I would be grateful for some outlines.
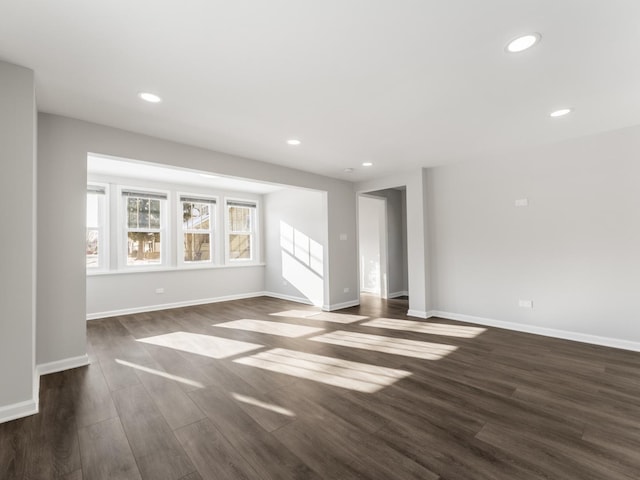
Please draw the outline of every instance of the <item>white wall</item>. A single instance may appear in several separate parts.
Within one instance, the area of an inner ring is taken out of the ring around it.
[[[640,126],[557,144],[491,160],[479,159],[421,171],[421,175],[404,173],[357,184],[356,191],[370,191],[407,184],[407,230],[410,307],[416,314],[423,304],[427,313],[584,341],[640,350],[640,308],[637,302],[640,283]],[[514,201],[526,197],[530,207],[515,208]],[[533,300],[533,309],[518,307],[519,300]],[[415,303],[416,295],[422,295],[421,303]],[[414,222],[424,222],[417,229]]]
[[[297,189],[287,189],[264,195],[265,239],[266,262],[265,273],[265,290],[282,298],[288,298],[320,306],[325,305],[326,273],[323,267],[323,259],[328,248],[327,201],[325,192]]]
[[[141,272],[87,276],[87,317],[91,319],[141,311],[147,311],[235,298],[241,298],[262,292],[264,284],[264,266],[201,268],[186,270],[168,270],[160,272]],[[156,288],[165,289],[163,294],[156,294]]]
[[[431,170],[428,185],[429,215],[432,221],[432,289],[434,296],[434,309],[510,322],[520,325],[554,329],[627,341],[640,342],[640,137],[640,126],[577,140],[492,161],[463,163]],[[514,200],[528,197],[529,207],[515,208]],[[533,309],[518,308],[518,300],[533,300]]]
[[[374,198],[362,195],[358,197],[358,218],[360,285],[360,291],[379,295],[384,299],[387,295],[387,285],[388,279],[385,247],[386,243],[386,198]]]
[[[36,122],[33,71],[7,63],[0,62],[0,221],[2,225],[0,235],[0,422],[31,413],[37,409],[37,394],[35,368],[35,335],[36,203],[36,152],[35,148]]]
[[[258,203],[258,224],[260,232],[258,246],[258,263],[264,263],[263,243],[264,233],[262,215],[264,208],[261,195],[243,192],[212,189],[201,186],[173,184],[147,180],[99,175],[88,173],[88,181],[110,185],[110,203],[109,248],[110,272],[88,273],[87,278],[86,312],[89,319],[141,311],[146,311],[262,293],[264,289],[264,266],[220,266],[211,268],[178,266],[177,242],[181,241],[174,220],[179,216],[177,198],[179,193],[213,196],[217,197],[214,248],[219,261],[224,263],[224,224],[223,205],[226,197],[254,200]],[[118,215],[114,215],[119,206],[116,185],[122,185],[160,190],[170,192],[166,207],[170,227],[165,232],[168,247],[167,263],[154,272],[138,272],[118,270],[119,241]],[[164,289],[162,294],[155,293],[158,288]]]
[[[386,189],[378,191],[369,192],[368,195],[378,196],[386,199],[387,250],[387,262],[388,288],[390,297],[398,296],[403,294],[406,295],[407,289],[407,262],[406,239],[406,204],[405,191],[397,189]]]
[[[86,158],[88,152],[213,172],[222,174],[327,191],[328,219],[328,270],[324,279],[332,278],[326,301],[331,308],[357,303],[356,233],[355,196],[351,183],[243,158],[202,149],[82,121],[48,114],[39,114],[39,171],[41,182],[38,193],[47,199],[40,203],[40,215],[50,220],[45,227],[48,233],[40,233],[38,243],[41,254],[54,251],[56,255],[47,255],[38,277],[38,362],[50,362],[85,354],[85,329],[86,299],[84,246],[86,174]],[[346,234],[347,240],[340,240],[340,234]]]

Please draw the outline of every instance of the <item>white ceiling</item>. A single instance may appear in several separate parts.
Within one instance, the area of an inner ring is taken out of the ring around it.
[[[363,180],[400,170],[498,154],[628,126],[640,124],[640,0],[260,0],[220,1],[119,0],[101,1],[3,0],[0,4],[0,58],[35,70],[38,109],[341,178]],[[514,37],[528,32],[541,32],[542,43],[519,55],[504,53],[505,44]],[[158,93],[165,101],[155,105],[142,102],[135,95],[142,90]],[[558,119],[549,119],[548,112],[566,105],[575,108],[574,114]],[[289,147],[284,141],[292,136],[302,140],[300,147]],[[360,167],[362,161],[373,161],[373,168]],[[357,168],[351,175],[343,172],[345,167]]]
[[[89,174],[111,177],[121,177],[175,184],[192,185],[221,190],[228,190],[264,194],[282,190],[282,186],[266,183],[257,182],[222,176],[213,176],[208,173],[179,168],[171,168],[153,163],[126,160],[98,155],[88,155],[87,170]]]

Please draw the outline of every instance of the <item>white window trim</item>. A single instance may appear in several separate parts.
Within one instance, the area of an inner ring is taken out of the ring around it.
[[[110,268],[110,254],[109,256],[110,247],[109,243],[110,233],[109,229],[110,225],[110,211],[109,207],[110,199],[110,184],[99,182],[88,181],[86,186],[96,186],[104,189],[103,201],[99,203],[98,219],[99,227],[99,232],[98,243],[99,247],[98,258],[98,267],[85,267],[88,274],[108,272]],[[85,226],[85,231],[89,227]]]
[[[118,212],[116,216],[118,239],[118,270],[137,271],[154,271],[157,269],[165,269],[171,265],[169,253],[171,250],[170,246],[171,240],[169,233],[170,229],[168,228],[169,212],[168,212],[172,194],[169,190],[144,187],[133,185],[117,185],[117,198]],[[161,241],[161,262],[157,264],[131,265],[127,264],[128,253],[127,244],[127,234],[128,230],[125,226],[125,203],[122,192],[128,190],[137,191],[141,193],[145,193],[166,195],[166,199],[162,199],[160,221],[161,227],[159,230]]]
[[[186,269],[209,268],[219,266],[221,262],[219,222],[220,214],[220,198],[215,195],[178,191],[176,194],[176,229],[177,257],[177,267],[181,269]],[[213,219],[210,223],[210,227],[209,231],[213,253],[209,261],[188,262],[184,260],[184,229],[183,231],[182,204],[181,197],[190,197],[216,201],[212,209],[213,213]]]
[[[223,204],[224,216],[224,257],[226,265],[245,264],[249,265],[260,264],[261,259],[260,230],[260,210],[261,206],[259,200],[253,198],[225,196]],[[231,259],[229,253],[229,222],[228,201],[246,202],[255,204],[253,228],[251,234],[251,259]]]

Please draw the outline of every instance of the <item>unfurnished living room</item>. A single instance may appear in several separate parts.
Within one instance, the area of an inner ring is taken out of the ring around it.
[[[0,480],[420,479],[425,480],[638,480],[640,471],[640,2],[631,0],[391,0],[89,1],[1,0],[0,13]]]

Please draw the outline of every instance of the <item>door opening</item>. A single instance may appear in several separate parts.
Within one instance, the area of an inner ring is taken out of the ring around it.
[[[407,268],[406,215],[406,197],[404,187],[362,193],[358,197],[358,220],[359,274],[360,290],[361,294],[372,295],[383,299],[394,298],[407,298],[408,292]]]

